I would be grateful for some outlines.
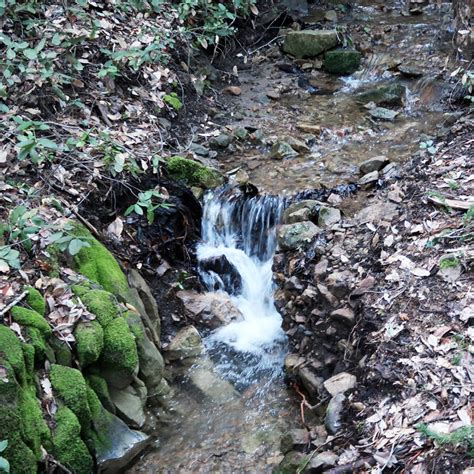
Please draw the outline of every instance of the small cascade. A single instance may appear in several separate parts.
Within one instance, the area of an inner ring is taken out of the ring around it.
[[[205,199],[202,229],[202,241],[198,248],[198,257],[202,279],[209,291],[226,291],[242,314],[243,318],[217,329],[206,340],[208,350],[215,360],[218,370],[229,379],[237,383],[249,384],[262,373],[271,376],[281,371],[284,354],[285,335],[281,327],[281,317],[275,308],[273,298],[274,286],[272,278],[272,262],[276,247],[276,226],[280,223],[285,204],[284,199],[274,196],[257,196],[249,198],[225,188],[213,193],[209,193]],[[217,266],[220,271],[210,269],[203,263],[211,260],[222,262]]]

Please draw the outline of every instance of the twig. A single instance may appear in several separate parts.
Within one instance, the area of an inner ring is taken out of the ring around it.
[[[308,402],[307,403],[306,397],[299,389],[298,385],[294,382],[294,388],[297,394],[301,396],[302,399],[300,403],[300,413],[303,425],[307,427],[305,420],[304,409],[306,407],[311,408],[311,407]]]
[[[16,305],[25,298],[28,294],[28,293],[29,292],[25,291],[22,293],[10,303],[3,309],[0,312],[0,317],[3,317],[10,309]]]

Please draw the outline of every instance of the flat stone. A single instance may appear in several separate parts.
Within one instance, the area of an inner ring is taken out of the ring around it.
[[[322,387],[323,379],[319,377],[308,367],[303,367],[299,369],[298,368],[297,373],[299,378],[302,384],[310,396],[310,397],[314,398],[318,396],[321,391]]]
[[[308,153],[311,151],[307,144],[304,141],[294,137],[286,137],[285,140],[291,147],[299,153]]]
[[[331,399],[327,407],[325,418],[325,426],[329,434],[335,435],[340,429],[341,427],[341,414],[344,407],[344,402],[346,401],[346,397],[341,392],[333,397]]]
[[[204,348],[200,334],[194,326],[187,326],[187,327],[180,329],[165,349],[166,353],[166,359],[172,361],[195,357],[199,355],[203,352]]]
[[[342,372],[326,380],[323,384],[326,390],[333,396],[334,396],[340,393],[344,393],[349,390],[355,387],[357,380],[355,376],[345,372]]]
[[[286,35],[283,47],[284,52],[292,55],[297,58],[314,57],[336,46],[339,42],[339,38],[336,30],[304,30],[300,31],[291,31]]]
[[[277,237],[279,247],[283,250],[293,250],[307,246],[317,234],[321,232],[320,228],[310,221],[300,222],[293,224],[282,225],[278,230]]]
[[[361,53],[354,49],[338,49],[326,52],[324,59],[323,66],[326,72],[338,75],[351,75],[359,69],[361,61]]]
[[[377,202],[366,207],[357,213],[354,219],[357,223],[361,224],[370,223],[378,223],[384,220],[390,222],[394,217],[398,215],[398,207],[396,204],[386,201],[388,202]]]
[[[301,447],[302,446],[309,445],[310,441],[310,433],[305,429],[294,429],[285,433],[281,439],[281,451],[285,454],[293,449],[293,447],[297,446]]]
[[[117,415],[119,415],[131,428],[141,428],[145,423],[145,417],[142,400],[133,387],[129,386],[124,389],[118,389],[111,387],[109,389],[111,398],[115,406]]]
[[[326,204],[316,200],[303,200],[298,202],[291,204],[285,211],[283,215],[283,223],[288,224],[312,220],[316,217],[318,209]]]
[[[365,175],[374,171],[378,171],[388,164],[389,161],[386,156],[377,156],[364,161],[359,165],[359,170],[362,175]]]
[[[374,184],[378,181],[379,177],[379,172],[377,171],[373,171],[371,172],[366,174],[362,177],[359,179],[358,184],[362,186]]]
[[[280,160],[293,157],[298,155],[298,153],[290,144],[283,141],[277,141],[272,147],[268,156],[273,159]]]
[[[378,105],[384,104],[391,105],[402,105],[406,92],[406,87],[400,84],[394,84],[377,86],[366,91],[360,93],[355,96],[358,101],[366,104],[372,102]]]
[[[319,211],[318,218],[318,225],[322,228],[328,228],[340,222],[341,218],[341,214],[340,210],[335,208],[329,207],[321,207]]]
[[[355,320],[355,315],[353,310],[349,308],[342,308],[334,311],[330,314],[331,318],[335,320],[351,326],[354,324]]]
[[[380,107],[375,107],[369,111],[369,113],[373,118],[386,121],[392,121],[396,118],[399,113],[399,112],[391,110],[386,108]]]
[[[202,145],[195,143],[191,143],[190,147],[190,151],[200,156],[208,156],[209,154],[209,149],[207,148]]]

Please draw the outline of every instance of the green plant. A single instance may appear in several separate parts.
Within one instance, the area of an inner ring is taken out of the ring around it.
[[[183,105],[177,94],[174,91],[173,93],[164,95],[163,97],[163,101],[174,109],[178,111],[182,108]]]
[[[0,472],[9,473],[10,471],[10,465],[8,461],[4,457],[0,456]],[[4,452],[8,446],[8,441],[6,440],[2,440],[4,441],[0,441],[0,453]]]
[[[0,271],[5,273],[9,271],[10,267],[16,269],[20,269],[20,255],[18,251],[13,249],[9,246],[0,246]]]
[[[459,352],[454,355],[453,355],[451,360],[451,364],[456,366],[460,365],[462,358],[462,353]]]
[[[461,75],[461,79],[460,81],[462,85],[468,93],[464,97],[464,99],[469,101],[474,102],[474,97],[473,93],[474,89],[474,70],[467,70],[462,67],[458,67],[456,70],[451,73],[451,77],[453,77]]]
[[[149,190],[144,192],[140,192],[138,195],[138,199],[136,203],[128,207],[124,214],[126,217],[133,212],[141,216],[146,215],[147,221],[150,225],[154,222],[155,214],[155,210],[161,207],[166,209],[170,207],[170,205],[163,202],[164,198],[164,195],[157,191],[153,190]],[[157,199],[159,202],[157,203]]]
[[[459,183],[455,182],[457,181],[450,180],[448,183],[448,187],[449,186],[451,190],[458,190],[460,187]]]
[[[431,429],[425,424],[418,424],[416,427],[423,435],[430,439],[431,439],[441,446],[452,445],[455,447],[460,446],[466,446],[469,451],[469,456],[474,457],[474,426],[464,426],[448,434],[438,433]]]
[[[420,149],[425,150],[430,154],[432,155],[436,154],[436,152],[437,150],[435,145],[434,144],[433,140],[426,140],[428,141],[424,141],[420,142]]]
[[[446,257],[441,259],[439,265],[440,269],[455,268],[459,266],[460,266],[460,262],[458,258],[456,257]]]
[[[185,290],[186,281],[190,276],[189,272],[185,271],[181,271],[179,274],[177,281],[177,285],[180,290]]]
[[[464,224],[466,225],[471,222],[474,218],[474,205],[471,205],[465,214],[463,218]]]

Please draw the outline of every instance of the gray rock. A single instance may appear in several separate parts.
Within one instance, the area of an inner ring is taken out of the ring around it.
[[[320,233],[321,229],[317,227],[314,223],[308,221],[292,224],[283,225],[278,229],[277,238],[279,247],[283,250],[292,250],[304,247],[308,245],[316,235]]]
[[[385,179],[390,179],[399,178],[400,176],[400,166],[395,163],[389,163],[380,172]]]
[[[188,326],[178,331],[177,333],[166,348],[166,358],[171,361],[175,360],[179,360],[187,358],[192,358],[198,356],[203,352],[204,348],[200,334],[194,326]]]
[[[123,389],[110,388],[110,396],[115,406],[117,415],[127,423],[131,428],[141,428],[145,423],[144,405],[140,396],[132,386],[130,386]]]
[[[356,95],[356,98],[359,102],[366,103],[372,102],[378,105],[384,104],[389,105],[402,105],[406,92],[406,87],[400,84],[392,84],[390,85],[382,85],[360,93]]]
[[[357,380],[355,376],[346,372],[342,372],[326,380],[323,384],[325,389],[333,396],[334,396],[340,393],[344,393],[349,390],[355,387]]]
[[[210,139],[209,142],[210,146],[214,148],[226,148],[231,144],[232,140],[232,136],[224,133],[223,133],[215,137]]]
[[[304,30],[300,31],[291,31],[286,35],[283,47],[284,52],[292,55],[298,58],[314,57],[336,46],[339,42],[338,34],[336,30]]]
[[[229,295],[223,292],[207,293],[202,294],[194,291],[179,291],[176,295],[183,305],[185,315],[195,321],[200,322],[211,328],[215,328],[223,324],[227,324],[234,320],[242,319],[241,313],[231,300]]]
[[[327,21],[333,22],[337,21],[337,12],[334,10],[330,10],[326,12],[325,11],[324,18]]]
[[[372,171],[359,179],[358,184],[362,186],[374,185],[378,180],[379,178],[379,172],[377,171]]]
[[[378,171],[388,164],[389,161],[386,156],[377,156],[364,161],[360,163],[359,168],[360,174],[365,175],[374,171]]]
[[[355,317],[354,312],[352,309],[348,308],[343,308],[333,311],[330,315],[330,317],[336,321],[341,322],[349,326],[353,326],[355,322]]]
[[[277,141],[272,147],[270,151],[269,157],[273,159],[281,160],[286,158],[290,158],[298,155],[298,152],[291,147],[291,145],[283,141]]]
[[[286,473],[296,473],[301,466],[307,465],[309,461],[309,455],[296,451],[289,451],[285,456],[278,467],[278,470],[275,472]]]
[[[404,76],[412,78],[417,78],[422,77],[424,74],[424,70],[416,65],[404,64],[398,65],[398,69]]]
[[[191,143],[190,148],[189,146],[190,151],[200,156],[208,156],[209,154],[209,149],[205,147],[202,145],[195,143]]]
[[[328,432],[333,435],[339,431],[341,427],[341,414],[344,407],[344,403],[346,398],[341,392],[333,397],[331,399],[327,407],[325,418],[325,426]]]
[[[332,51],[329,51],[325,54],[323,66],[326,72],[338,75],[351,75],[359,69],[361,61],[361,54],[359,51],[352,49],[337,49]]]
[[[127,426],[125,422],[102,408],[103,411],[98,420],[93,420],[94,428],[98,434],[94,447],[95,447],[98,471],[102,473],[109,474],[120,472],[151,443],[151,438],[146,434],[139,431],[132,430]]]
[[[386,108],[380,107],[375,107],[369,111],[369,113],[373,118],[386,121],[393,121],[399,113],[399,112],[391,110]]]
[[[314,200],[304,200],[290,205],[285,211],[283,215],[283,223],[288,224],[299,222],[312,220],[315,218],[320,207],[326,205],[320,201]]]
[[[311,151],[309,147],[304,141],[294,137],[286,137],[285,140],[292,148],[293,149],[299,153],[308,153]]]
[[[337,301],[336,297],[332,294],[326,286],[321,284],[317,284],[317,288],[321,296],[325,301],[331,305],[336,305]]]
[[[398,207],[396,204],[389,202],[376,202],[368,206],[363,209],[357,213],[354,219],[358,224],[374,223],[375,224],[380,222],[383,220],[390,222],[394,217],[398,215]]]
[[[308,4],[307,0],[280,0],[280,2],[277,2],[287,7],[290,12],[305,15],[309,14],[308,13]]]
[[[328,228],[340,222],[341,218],[341,214],[340,210],[335,208],[329,207],[321,207],[319,211],[318,218],[318,225],[322,228]]]
[[[319,377],[308,367],[304,367],[297,369],[297,373],[300,380],[306,390],[312,399],[316,397],[322,392],[322,388],[323,378]]]
[[[285,454],[293,449],[293,447],[298,446],[302,447],[310,444],[310,433],[305,429],[294,429],[285,433],[281,439],[281,451]]]
[[[339,458],[339,456],[334,453],[330,451],[325,451],[315,455],[311,460],[310,465],[310,469],[318,469],[328,467],[335,466]]]

